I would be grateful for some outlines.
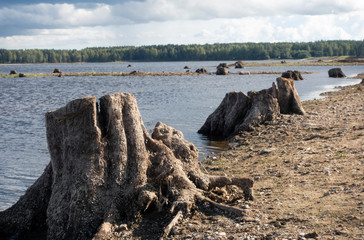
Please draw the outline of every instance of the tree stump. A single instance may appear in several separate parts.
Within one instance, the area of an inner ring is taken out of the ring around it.
[[[301,74],[301,72],[297,71],[288,70],[288,71],[282,73],[282,77],[285,78],[290,78],[294,80],[302,80],[304,79]]]
[[[218,107],[207,119],[202,127],[197,132],[215,139],[219,139],[221,138],[225,139],[237,134],[239,131],[246,130],[253,130],[255,126],[269,120],[272,120],[279,112],[279,106],[277,100],[277,92],[275,84],[273,83],[271,88],[257,92],[251,91],[246,95],[242,92],[231,92],[226,94],[224,99]]]
[[[244,62],[242,61],[237,61],[235,64],[235,68],[244,68]]]
[[[156,126],[151,137],[145,128],[133,95],[118,93],[101,97],[98,105],[94,96],[73,100],[64,107],[46,114],[47,141],[51,159],[43,174],[12,207],[0,213],[0,239],[108,239],[120,237],[127,228],[124,224],[130,224],[148,214],[151,208],[166,212],[171,221],[160,232],[160,237],[166,237],[179,220],[193,209],[206,202],[216,207],[235,214],[242,215],[242,210],[213,201],[207,197],[212,189],[232,185],[238,186],[246,200],[252,199],[252,191],[253,181],[247,178],[242,178],[207,175],[200,170],[198,159],[198,151],[193,144],[185,140],[181,132],[160,122]]]
[[[199,68],[194,72],[201,74],[207,73],[207,70],[204,68]]]
[[[280,113],[285,114],[292,114],[292,113],[304,115],[305,113],[298,94],[295,88],[293,79],[277,78],[278,91],[275,84],[273,83],[271,88],[262,90],[258,92],[249,91],[247,96],[242,92],[233,92],[227,93],[218,107],[207,119],[202,127],[197,132],[213,139],[228,139],[242,131],[249,131],[254,130],[255,126],[262,124],[267,121],[274,120]]]
[[[217,69],[222,68],[228,68],[229,67],[227,63],[221,63],[216,67]]]
[[[54,73],[62,73],[62,72],[59,68],[55,68],[53,72]]]
[[[277,78],[278,94],[278,100],[280,108],[280,112],[283,114],[291,114],[293,113],[301,115],[305,115],[305,111],[303,107],[296,89],[294,83],[293,79],[289,79],[281,77]]]
[[[219,67],[218,69],[217,67],[216,75],[228,75],[228,69],[225,67]]]
[[[346,77],[346,76],[343,71],[342,68],[333,68],[329,70],[328,73],[329,77],[336,78],[341,78]]]

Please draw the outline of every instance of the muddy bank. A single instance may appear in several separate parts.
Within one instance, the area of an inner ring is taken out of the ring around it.
[[[362,239],[364,231],[363,221],[364,205],[364,175],[364,83],[353,86],[346,87],[339,91],[324,93],[327,97],[323,99],[303,102],[304,107],[308,114],[304,116],[296,115],[282,115],[276,120],[268,123],[251,132],[246,132],[237,136],[230,144],[230,150],[211,158],[207,158],[202,165],[205,170],[212,174],[224,174],[242,177],[251,177],[255,180],[254,191],[255,201],[238,200],[231,202],[231,206],[238,206],[245,209],[246,213],[244,217],[238,218],[229,218],[214,214],[208,209],[203,212],[192,217],[191,221],[173,230],[173,234],[170,239],[299,239],[307,238],[328,239]]]

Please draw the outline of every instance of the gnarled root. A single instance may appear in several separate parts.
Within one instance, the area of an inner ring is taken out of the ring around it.
[[[198,161],[198,150],[190,143],[183,138],[183,134],[179,131],[168,126],[162,123],[158,123],[155,128],[152,137],[148,143],[149,148],[155,152],[152,161],[154,179],[158,179],[159,183],[162,183],[164,191],[161,192],[173,202],[170,208],[170,213],[178,212],[163,232],[163,237],[167,237],[173,226],[175,226],[181,217],[189,213],[191,209],[199,203],[205,202],[212,205],[217,208],[234,215],[241,216],[245,213],[239,208],[226,205],[207,198],[211,190],[228,186],[236,186],[242,190],[244,195],[245,200],[253,200],[252,192],[253,180],[246,178],[207,175],[201,171]]]

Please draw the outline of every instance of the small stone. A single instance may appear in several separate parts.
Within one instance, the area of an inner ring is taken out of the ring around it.
[[[259,154],[261,155],[270,153],[276,150],[276,148],[269,148],[267,149],[263,149]]]

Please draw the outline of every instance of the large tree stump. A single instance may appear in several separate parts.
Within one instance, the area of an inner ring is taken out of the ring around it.
[[[240,178],[208,175],[199,170],[198,151],[195,146],[184,139],[181,132],[162,123],[157,123],[151,138],[143,124],[134,95],[117,93],[100,98],[100,110],[98,111],[95,97],[88,97],[74,100],[62,108],[46,114],[47,138],[51,161],[42,175],[12,207],[0,213],[0,239],[107,239],[119,237],[126,228],[119,226],[132,223],[146,214],[146,210],[155,209],[172,214],[171,221],[160,232],[161,237],[167,236],[175,224],[200,203],[206,202],[226,211],[241,215],[243,210],[218,203],[206,197],[213,188],[234,185],[239,187],[246,200],[252,199],[251,189],[254,182],[247,178]]]
[[[343,78],[347,76],[344,73],[342,68],[333,68],[329,70],[328,73],[329,77],[336,78]]]
[[[242,92],[231,92],[226,94],[223,100],[218,107],[207,119],[202,127],[197,132],[213,138],[228,138],[231,136],[238,134],[239,131],[246,130],[252,130],[256,126],[266,121],[271,120],[279,113],[279,108],[277,100],[277,92],[275,84],[273,83],[272,87],[258,92],[249,91],[247,96]]]
[[[294,114],[304,115],[305,111],[300,100],[300,98],[295,87],[293,79],[283,78],[284,77],[280,77],[275,81],[277,81],[278,91],[278,100],[280,108],[280,112],[284,114],[289,114],[296,113]]]
[[[247,96],[242,92],[233,92],[227,93],[218,107],[207,119],[202,127],[197,132],[214,139],[227,139],[237,134],[241,131],[247,131],[254,130],[254,127],[267,121],[274,120],[279,113],[286,114],[305,114],[298,94],[295,88],[293,79],[277,78],[278,91],[275,84],[273,83],[271,88],[259,91],[260,92],[248,92]]]

